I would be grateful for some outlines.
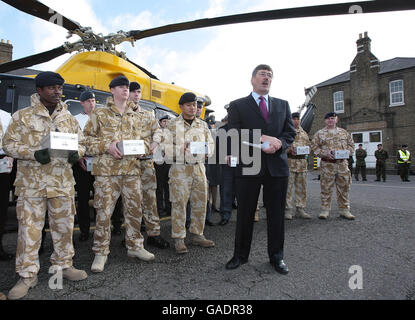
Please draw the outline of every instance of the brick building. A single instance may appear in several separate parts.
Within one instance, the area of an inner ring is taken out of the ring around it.
[[[396,153],[402,144],[408,144],[410,152],[415,152],[415,58],[403,58],[399,57],[380,62],[371,51],[371,41],[366,31],[364,35],[360,34],[357,43],[357,54],[350,66],[350,70],[316,85],[318,90],[311,100],[317,107],[315,119],[310,132],[310,137],[324,126],[324,114],[334,111],[340,116],[338,126],[348,130],[352,135],[356,146],[361,142],[368,153],[366,160],[368,168],[375,167],[374,152],[378,143],[382,143],[389,154],[390,158],[387,164],[387,169],[394,169],[396,165]],[[306,89],[306,95],[310,89]]]

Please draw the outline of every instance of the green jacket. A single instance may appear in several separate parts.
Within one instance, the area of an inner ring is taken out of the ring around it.
[[[365,160],[366,156],[367,158],[367,154],[366,150],[362,149],[357,149],[356,152],[356,166],[364,166],[366,165]]]

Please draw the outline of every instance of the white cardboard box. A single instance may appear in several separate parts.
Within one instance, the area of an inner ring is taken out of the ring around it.
[[[208,154],[208,143],[206,142],[190,142],[190,153],[193,154]]]
[[[308,146],[299,146],[295,148],[296,155],[309,155],[310,153],[310,147]]]
[[[336,160],[347,159],[349,159],[350,154],[349,150],[335,150],[335,152],[334,156]]]
[[[121,152],[122,154],[126,156],[131,155],[142,155],[146,154],[144,140],[124,140],[122,141],[117,143],[117,147]]]
[[[51,131],[50,134],[44,137],[41,142],[41,149],[49,149],[50,157],[68,157],[69,153],[74,151],[78,151],[78,135],[74,134],[59,132],[55,132]]]
[[[10,173],[12,171],[12,167],[9,167],[9,161],[6,159],[0,159],[0,173]]]

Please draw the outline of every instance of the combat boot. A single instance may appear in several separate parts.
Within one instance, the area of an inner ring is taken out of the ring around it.
[[[351,214],[349,209],[341,209],[343,210],[339,210],[340,214],[341,217],[349,220],[354,220],[355,218],[356,217]]]
[[[175,245],[176,253],[181,254],[189,253],[188,252],[188,250],[184,242],[184,239],[175,239]]]
[[[11,289],[8,295],[8,299],[11,300],[17,300],[22,298],[28,294],[29,289],[34,288],[37,284],[38,281],[37,276],[35,276],[31,278],[20,278],[16,285]]]
[[[95,257],[93,263],[91,267],[91,271],[96,273],[103,272],[105,265],[107,261],[107,255],[95,255]]]
[[[155,259],[155,255],[149,252],[145,249],[144,248],[140,248],[136,250],[128,250],[127,253],[128,257],[139,258],[140,260],[147,261],[151,261]]]
[[[327,219],[329,215],[329,210],[322,210],[319,216],[319,219]]]
[[[291,215],[291,210],[290,208],[286,208],[285,211],[285,219],[288,220],[292,220],[293,218],[292,213]]]
[[[88,277],[86,272],[83,270],[79,270],[73,267],[69,267],[71,268],[67,268],[62,271],[62,275],[64,279],[67,279],[71,281],[80,281],[85,279]]]
[[[296,214],[295,216],[299,218],[307,219],[311,219],[312,218],[311,215],[307,214],[304,209],[305,208],[297,207]]]
[[[193,235],[191,241],[191,242],[193,245],[197,245],[205,248],[212,247],[216,246],[215,245],[215,243],[211,240],[207,240],[204,235]]]

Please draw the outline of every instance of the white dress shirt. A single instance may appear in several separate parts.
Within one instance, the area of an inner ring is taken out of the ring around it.
[[[259,107],[259,104],[261,100],[260,99],[261,95],[257,94],[259,93],[253,92],[252,91],[252,95],[256,102]],[[267,94],[268,95],[263,95],[264,99],[265,97],[265,102],[267,107],[268,113],[269,111],[269,102],[268,104],[269,95]]]

